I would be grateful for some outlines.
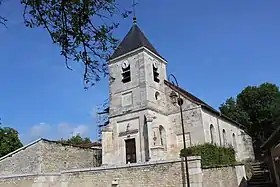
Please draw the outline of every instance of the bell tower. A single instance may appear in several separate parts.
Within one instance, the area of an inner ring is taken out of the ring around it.
[[[147,110],[150,110],[164,113],[166,109],[165,105],[164,88],[164,81],[166,78],[166,60],[162,57],[148,40],[136,23],[135,17],[134,22],[129,31],[111,57],[109,63],[109,75],[110,81],[109,85],[110,97],[109,124],[102,134],[103,162],[105,164],[121,163],[122,164],[136,162],[144,162],[148,160],[148,154],[149,150],[147,141],[148,135],[144,127]]]
[[[161,96],[163,85],[166,78],[166,61],[159,54],[146,37],[137,25],[135,21],[132,27],[111,57],[109,65],[110,83],[110,116],[120,115],[129,111],[142,109],[148,106],[158,108],[158,106],[153,106]]]

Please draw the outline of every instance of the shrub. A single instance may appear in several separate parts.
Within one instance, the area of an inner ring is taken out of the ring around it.
[[[235,156],[235,152],[233,148],[217,147],[219,146],[207,143],[206,144],[193,146],[188,148],[187,148],[185,152],[187,156],[201,156],[201,163],[203,167],[207,166],[211,167],[216,166],[227,165],[231,165],[236,163]],[[184,149],[182,149],[180,153],[180,157],[184,155]]]

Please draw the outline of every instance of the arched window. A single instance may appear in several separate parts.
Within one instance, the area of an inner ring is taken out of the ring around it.
[[[211,144],[214,144],[214,127],[211,123],[210,128],[210,132]]]
[[[227,146],[227,143],[226,132],[224,128],[222,132],[223,136],[223,145],[226,146]]]
[[[166,150],[166,133],[164,128],[161,124],[159,127],[160,139],[160,143]]]
[[[237,150],[237,144],[235,134],[233,132],[232,136],[233,146],[234,150]]]

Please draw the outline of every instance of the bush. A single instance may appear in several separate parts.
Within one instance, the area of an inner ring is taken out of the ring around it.
[[[211,167],[216,166],[227,165],[231,165],[236,163],[235,156],[235,152],[233,148],[218,147],[218,146],[212,144],[206,143],[208,144],[198,145],[187,148],[185,152],[187,156],[201,156],[201,163],[203,167],[207,166]],[[184,155],[184,149],[182,149],[180,153],[180,157]]]

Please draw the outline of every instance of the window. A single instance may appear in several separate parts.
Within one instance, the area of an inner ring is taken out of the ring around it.
[[[164,127],[161,125],[159,127],[160,139],[160,143],[166,150],[166,135]]]
[[[210,128],[210,132],[211,144],[214,144],[214,127],[211,123]]]
[[[154,81],[158,83],[159,83],[160,80],[159,79],[158,66],[158,62],[155,60],[154,59],[153,66],[153,73]]]
[[[160,94],[157,90],[155,93],[155,98],[156,100],[160,100]]]
[[[131,81],[131,77],[130,66],[129,62],[127,60],[123,62],[122,65],[122,78],[123,76],[122,81],[124,83],[126,83]]]
[[[235,134],[233,133],[232,135],[233,147],[235,151],[237,150],[237,146]]]
[[[223,136],[223,145],[226,146],[227,146],[226,132],[224,128],[222,132]]]

